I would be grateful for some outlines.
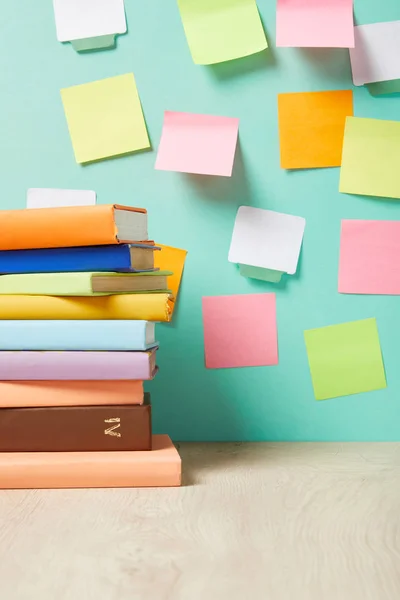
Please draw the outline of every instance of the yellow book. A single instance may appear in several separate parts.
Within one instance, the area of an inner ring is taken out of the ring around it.
[[[113,319],[140,320],[168,322],[171,317],[171,307],[170,294],[165,293],[148,294],[127,294],[93,297],[67,297],[32,295],[6,295],[0,296],[0,320],[39,320],[43,319],[52,320],[90,320]]]

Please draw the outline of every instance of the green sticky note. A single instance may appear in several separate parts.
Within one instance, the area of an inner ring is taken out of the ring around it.
[[[204,65],[222,62],[250,55],[261,51],[268,47],[266,38],[258,11],[256,0],[177,0],[185,32],[194,63]]]
[[[239,264],[239,269],[240,275],[246,277],[260,280],[273,283],[277,283],[280,282],[283,273],[279,271],[258,267],[243,264]]]
[[[90,38],[74,40],[71,40],[71,44],[75,51],[79,52],[110,48],[115,45],[115,34],[107,34],[109,35],[98,36]]]
[[[120,155],[147,148],[150,144],[139,97],[133,73],[129,73],[105,79],[62,89],[61,94],[75,156],[77,163],[83,163]]]
[[[362,320],[305,331],[304,335],[316,401],[386,388],[386,381],[377,326],[375,318]]]
[[[395,80],[387,81],[366,84],[366,86],[371,95],[376,96],[383,95],[387,95],[391,94],[400,93],[400,79]]]
[[[347,117],[344,136],[339,191],[345,193],[394,198],[400,198],[400,121],[392,121],[354,117]]]

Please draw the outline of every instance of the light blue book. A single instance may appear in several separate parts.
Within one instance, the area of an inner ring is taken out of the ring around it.
[[[30,350],[77,351],[81,350],[104,351],[143,351],[159,345],[155,338],[155,323],[140,320],[3,320],[0,323],[0,350]]]

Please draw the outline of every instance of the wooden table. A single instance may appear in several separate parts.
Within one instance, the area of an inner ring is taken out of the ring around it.
[[[400,444],[281,443],[195,444],[178,444],[184,463],[184,487],[179,489],[111,490],[0,491],[0,587],[2,600],[367,600],[398,600],[400,596]]]

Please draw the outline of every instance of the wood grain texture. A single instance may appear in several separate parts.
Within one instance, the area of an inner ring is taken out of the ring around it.
[[[184,487],[175,489],[103,490],[5,491],[0,493],[0,567],[1,597],[7,600],[191,600],[396,600],[400,597],[400,444],[354,444],[318,443],[190,444],[179,445],[184,467]]]

